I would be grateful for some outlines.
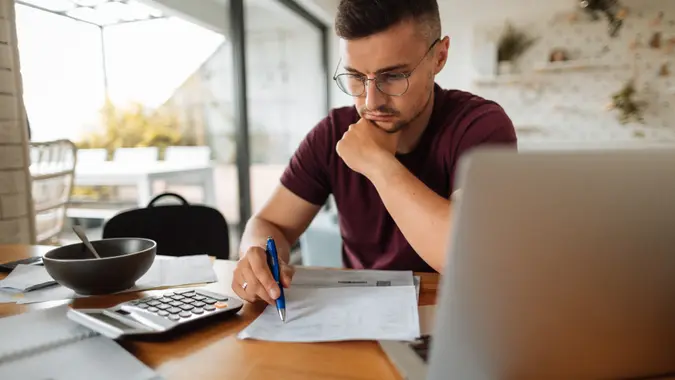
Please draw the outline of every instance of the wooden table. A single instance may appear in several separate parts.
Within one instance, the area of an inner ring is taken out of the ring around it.
[[[214,323],[210,323],[174,340],[159,342],[122,342],[123,346],[140,360],[156,370],[167,379],[285,379],[304,380],[343,379],[372,379],[383,380],[400,378],[394,367],[387,359],[376,342],[302,343],[279,343],[236,339],[236,334],[252,321],[262,312],[264,305],[247,304],[237,317]],[[28,305],[0,304],[0,318],[38,308],[50,307],[67,303],[76,308],[95,307],[110,307],[122,301],[137,297],[141,294],[150,295],[156,292],[144,292]],[[209,284],[207,288],[234,296],[230,287],[235,261],[216,260],[213,267],[219,279],[217,283]],[[51,247],[14,245],[0,245],[0,263],[36,255],[44,254]],[[420,305],[435,304],[438,275],[420,273],[421,278]]]

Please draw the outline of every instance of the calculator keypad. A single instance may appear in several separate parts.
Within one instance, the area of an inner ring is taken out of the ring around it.
[[[127,304],[140,308],[175,322],[201,316],[214,312],[218,309],[227,307],[227,297],[216,294],[200,294],[199,290],[182,290],[165,293],[158,297],[153,296],[127,302]]]

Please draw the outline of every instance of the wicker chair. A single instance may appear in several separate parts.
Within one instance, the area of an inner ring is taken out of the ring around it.
[[[32,194],[35,211],[36,241],[40,244],[56,243],[65,223],[66,210],[72,191],[74,179],[74,174],[77,158],[75,145],[70,140],[56,140],[45,142],[30,142],[30,156],[31,160],[30,171],[32,179]]]

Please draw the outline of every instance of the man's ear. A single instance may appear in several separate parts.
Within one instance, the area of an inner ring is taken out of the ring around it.
[[[444,67],[447,61],[450,47],[450,38],[446,35],[439,43],[440,47],[438,49],[438,53],[435,58],[437,60],[434,62],[435,66],[435,74],[438,74]]]

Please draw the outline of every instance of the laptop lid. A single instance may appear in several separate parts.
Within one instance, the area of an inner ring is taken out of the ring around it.
[[[455,209],[448,264],[442,282],[428,371],[428,379],[616,379],[637,378],[675,371],[675,150],[572,151],[519,153],[492,148],[474,150],[461,161],[458,179],[463,194]]]

